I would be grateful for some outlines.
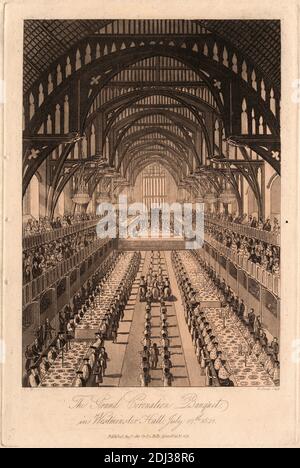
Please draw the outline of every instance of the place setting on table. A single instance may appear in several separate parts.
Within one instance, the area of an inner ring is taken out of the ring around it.
[[[238,329],[235,324],[229,316],[227,316],[227,326],[224,327],[223,317],[221,309],[215,309],[209,308],[205,309],[206,315],[214,334],[217,338],[218,342],[223,353],[227,355],[226,361],[227,359],[229,363],[235,362],[234,367],[232,367],[232,372],[238,386],[257,386],[261,385],[270,386],[274,386],[274,383],[257,361],[249,352],[249,347],[247,342]]]
[[[70,387],[76,377],[76,372],[81,362],[89,349],[90,343],[85,341],[72,342],[72,347],[68,351],[64,350],[61,351],[47,373],[42,379],[41,384],[42,387]]]
[[[111,276],[107,281],[104,286],[102,291],[96,296],[95,301],[95,305],[90,308],[86,313],[80,323],[77,327],[79,329],[96,328],[100,326],[105,317],[105,315],[111,306],[116,290],[120,283],[120,277],[123,278],[129,265],[133,255],[129,255],[121,258],[117,264],[115,269]]]

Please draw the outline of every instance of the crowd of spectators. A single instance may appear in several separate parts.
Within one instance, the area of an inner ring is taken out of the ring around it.
[[[259,265],[267,271],[274,274],[279,275],[280,273],[280,248],[276,246],[269,244],[254,238],[239,234],[229,229],[223,229],[217,225],[209,223],[206,226],[205,231],[216,240],[228,248],[230,248],[233,252],[246,257],[250,261]]]
[[[236,213],[230,214],[213,212],[208,214],[208,218],[213,219],[217,221],[223,221],[230,222],[269,232],[280,233],[280,227],[279,220],[275,217],[272,223],[269,217],[265,221],[261,218],[258,219],[254,216],[245,214],[241,215],[237,215]]]
[[[71,215],[67,214],[62,217],[57,217],[52,220],[50,220],[47,216],[39,218],[38,220],[31,218],[28,219],[26,224],[24,227],[24,233],[25,237],[27,237],[35,234],[39,234],[52,231],[57,229],[64,228],[80,223],[84,221],[88,221],[94,219],[96,216],[88,214],[81,214]]]
[[[76,253],[93,243],[97,238],[96,228],[91,228],[84,231],[72,234],[48,243],[43,244],[38,247],[23,252],[23,283],[26,284],[32,280],[37,278],[61,262],[69,258]]]

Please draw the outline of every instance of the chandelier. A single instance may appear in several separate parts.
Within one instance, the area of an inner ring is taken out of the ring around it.
[[[78,188],[72,199],[73,202],[78,205],[87,205],[90,201],[91,199],[88,192],[88,189],[84,181],[83,174],[83,170],[81,170],[80,180]]]
[[[77,191],[79,192],[75,193],[72,199],[73,202],[78,205],[84,205],[89,203],[91,199],[88,193],[87,192]]]

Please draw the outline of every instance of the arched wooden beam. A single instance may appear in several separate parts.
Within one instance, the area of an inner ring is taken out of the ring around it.
[[[155,152],[152,147],[153,146],[151,142],[147,142],[141,141],[135,146],[133,150],[127,153],[123,163],[123,170],[127,172],[130,165],[133,160],[137,157],[145,157],[141,152],[146,153],[151,153]],[[162,152],[169,155],[176,161],[180,164],[182,168],[186,169],[186,171],[192,172],[192,165],[190,161],[183,156],[183,151],[177,151],[173,148],[167,143],[161,142],[154,144],[157,146],[158,144],[162,147]]]
[[[149,48],[145,46],[140,49],[123,50],[118,53],[118,60],[115,56],[113,61],[108,62],[105,68],[108,73],[105,76],[94,89],[86,102],[85,113],[82,123],[83,127],[88,116],[89,111],[96,96],[100,93],[102,88],[108,84],[110,80],[116,76],[120,71],[141,60],[157,56],[164,57],[168,57],[176,59],[196,73],[199,77],[208,87],[214,98],[220,113],[224,116],[224,107],[217,89],[213,84],[215,79],[223,79],[229,73],[231,76],[231,70],[227,69],[211,59],[201,54],[196,54],[188,49],[183,49],[171,46],[168,50],[165,46],[150,46]],[[91,71],[86,79],[86,86],[91,79],[93,74],[99,74],[99,67],[95,66],[93,71]],[[236,79],[236,74],[232,72],[232,76]],[[107,70],[112,69],[110,73]],[[205,70],[204,74],[201,69]],[[209,77],[205,74],[208,73]],[[201,55],[201,61],[199,56]],[[217,110],[212,107],[215,111]]]
[[[164,154],[161,152],[154,152],[146,155],[141,156],[139,155],[135,155],[132,160],[132,161],[134,165],[133,171],[141,163],[145,162],[148,158],[156,156],[160,156],[162,161],[166,161],[172,165],[176,170],[178,174],[179,179],[180,177],[180,173],[182,176],[184,162],[174,158],[171,154]],[[129,174],[129,180],[131,176]]]
[[[119,158],[119,167],[125,160],[129,158],[142,148],[147,149],[145,148],[150,147],[154,144],[155,145],[165,143],[165,148],[170,150],[173,154],[180,158],[184,160],[186,164],[191,166],[188,155],[186,147],[182,145],[179,141],[177,141],[171,137],[165,139],[159,140],[145,140],[144,136],[140,136],[131,142],[131,145],[128,143],[127,147],[123,149],[123,155],[122,159]],[[170,144],[170,142],[174,144],[175,148]],[[147,134],[151,135],[150,129]],[[145,128],[144,132],[147,133],[147,131]],[[144,145],[143,147],[140,145]]]
[[[132,176],[132,185],[134,185],[138,176],[145,168],[151,164],[156,163],[158,163],[164,167],[172,176],[176,184],[178,185],[180,178],[177,171],[176,170],[176,166],[173,165],[171,161],[163,160],[162,160],[156,156],[152,156],[152,157],[145,159],[144,160],[139,162],[139,165],[135,167],[134,173]],[[169,162],[169,165],[166,164],[166,162]]]
[[[222,112],[223,106],[218,91],[214,88],[211,76],[215,80],[219,80],[225,84],[228,80],[237,83],[239,87],[245,87],[246,94],[252,96],[255,101],[255,105],[262,106],[262,114],[271,129],[280,127],[274,116],[256,91],[233,72],[217,62],[201,54],[175,47],[169,48],[172,50],[166,50],[166,47],[152,46],[142,47],[143,50],[127,50],[101,58],[82,68],[70,76],[70,80],[67,79],[47,97],[42,105],[36,110],[36,114],[31,121],[29,131],[31,133],[36,133],[43,122],[43,116],[53,110],[50,105],[60,100],[67,91],[67,87],[73,89],[77,89],[78,81],[82,80],[84,85],[79,88],[81,89],[80,104],[82,111],[80,128],[72,129],[79,131],[84,129],[84,123],[88,114],[90,106],[94,98],[105,84],[107,84],[113,75],[119,72],[121,67],[130,65],[130,62],[134,63],[138,60],[149,57],[159,55],[172,57],[182,61],[187,66],[195,71],[208,86],[215,99],[222,114],[223,120],[226,124],[226,117],[228,112]],[[112,76],[108,72],[105,76],[104,80],[100,80],[100,87],[91,92],[90,98],[85,94],[86,90],[93,75],[97,68],[99,74],[99,66],[103,67],[102,70],[103,73],[112,71]],[[199,67],[209,72],[209,78],[203,73],[199,73]],[[228,136],[230,133],[230,127],[225,124],[225,131]],[[147,47],[150,47],[146,54]]]
[[[211,57],[207,57],[202,53],[198,51],[194,53],[191,49],[195,40],[186,36],[187,49],[182,49],[178,46],[171,46],[166,43],[162,45],[158,44],[154,46],[149,43],[143,44],[143,47],[139,44],[132,48],[128,47],[128,38],[124,37],[117,39],[117,41],[124,40],[127,45],[127,49],[123,51],[119,50],[114,53],[110,53],[106,56],[95,60],[88,64],[84,64],[77,72],[73,72],[69,78],[65,78],[60,86],[56,87],[54,93],[59,88],[63,88],[71,82],[75,78],[81,78],[93,68],[99,69],[99,65],[103,65],[104,71],[115,62],[121,54],[132,54],[136,56],[139,52],[142,52],[155,49],[157,55],[161,50],[164,55],[168,51],[172,56],[177,55],[181,55],[190,56],[195,59],[197,65],[207,69],[208,64],[213,67],[212,76],[215,76],[215,69],[218,68],[221,73],[237,77],[235,73],[230,69],[226,67],[219,61],[214,61]],[[85,37],[71,48],[56,62],[65,64],[68,56],[74,56],[77,48],[82,49],[88,42],[93,43],[93,41],[104,42],[110,46],[116,39],[114,36],[102,38],[101,35],[97,38],[93,38]],[[231,50],[237,53],[240,60],[246,59],[249,66],[257,69],[257,64],[253,63],[248,57],[244,57],[244,53],[222,37],[217,35],[216,38],[219,46],[227,45],[229,51]],[[53,63],[39,78],[34,84],[25,96],[29,96],[30,92],[38,88],[40,82],[47,83],[47,78],[49,73],[53,73]],[[268,76],[267,77],[262,70],[261,74],[266,83],[274,87]],[[163,38],[164,41],[169,41],[171,37],[166,35]],[[210,33],[208,39],[214,37]],[[277,93],[281,91],[276,90]],[[135,40],[133,35],[132,39]]]
[[[51,100],[53,96],[54,97],[55,97],[53,93],[52,97],[50,94]],[[114,54],[113,54],[111,55],[114,55],[114,61],[116,57]],[[157,55],[157,53],[153,54],[156,55]],[[83,66],[83,68],[84,68],[84,67]],[[203,66],[203,68],[204,68],[204,67]]]
[[[267,185],[267,189],[270,189],[277,178],[280,177],[277,173],[274,173],[271,177]]]
[[[121,120],[116,127],[112,127],[116,134],[121,127],[125,129],[119,134],[111,155],[110,163],[113,164],[114,157],[117,150],[122,140],[126,135],[130,128],[136,124],[140,120],[148,116],[161,115],[168,118],[170,122],[174,123],[181,131],[185,136],[187,140],[191,139],[187,131],[183,125],[183,120],[179,118],[175,118],[173,113],[166,111],[155,111],[148,110],[144,111],[138,112],[126,118]],[[201,161],[201,155],[198,155],[195,146],[193,152],[196,159]],[[185,119],[184,123],[191,128],[191,120]],[[196,130],[195,125],[193,129],[194,133]]]
[[[224,105],[220,97],[218,89],[215,85],[217,81],[221,82],[224,86],[223,92],[224,102],[226,102],[226,94],[230,92],[226,85],[229,81],[237,86],[244,91],[244,95],[248,97],[251,103],[255,103],[270,127],[275,133],[279,131],[279,124],[276,118],[260,95],[249,83],[244,80],[230,68],[223,66],[223,64],[211,58],[199,53],[196,54],[190,50],[173,47],[167,50],[164,46],[150,47],[150,51],[146,52],[147,46],[145,46],[142,51],[138,50],[131,54],[129,52],[129,60],[124,64],[122,60],[117,70],[113,69],[111,73],[105,79],[105,84],[101,83],[101,88],[104,86],[123,69],[141,60],[157,56],[166,57],[170,57],[182,62],[186,66],[199,75],[200,79],[205,82],[213,96],[224,122],[228,122],[225,115],[229,113],[224,112]],[[90,108],[94,98],[100,91],[101,89],[92,93],[88,108]],[[231,133],[227,124],[225,127],[229,134]],[[122,51],[125,55],[127,51]],[[201,73],[203,69],[206,73]],[[209,77],[205,74],[208,73]]]
[[[125,145],[127,140],[131,139],[137,132],[127,136],[128,137],[125,136],[131,126],[140,119],[136,117],[136,120],[132,122],[132,124],[129,128],[125,128],[125,129],[118,138],[115,145],[112,153],[110,156],[110,163],[112,166],[114,158],[114,157],[117,150],[121,142]],[[184,136],[185,140],[187,144],[190,148],[192,153],[198,164],[199,165],[203,162],[201,161],[201,157],[202,156],[197,153],[193,142],[187,131],[183,128],[182,132]],[[160,127],[145,127],[145,129],[149,129],[150,130],[160,128],[161,130],[165,130],[166,129],[164,129]],[[167,130],[169,132],[175,135],[183,141],[182,137],[180,137],[170,130]]]
[[[81,84],[80,104],[81,114],[81,122],[80,127],[72,130],[82,133],[84,129],[89,110],[96,96],[109,81],[122,70],[138,61],[156,56],[169,57],[177,59],[197,74],[206,83],[214,97],[220,111],[224,108],[218,92],[210,80],[205,74],[201,72],[201,68],[215,78],[219,75],[219,78],[224,75],[216,65],[216,62],[211,59],[188,50],[175,47],[166,48],[161,46],[146,46],[139,48],[132,48],[123,50],[116,53],[101,57],[82,67],[66,79],[47,96],[42,104],[37,109],[26,130],[29,133],[33,134],[37,132],[42,124],[45,116],[52,110],[52,104],[61,101],[68,92],[69,89],[77,90],[79,81]],[[99,80],[99,85],[94,87],[91,93],[86,95],[86,91],[91,87],[90,83],[94,75],[103,74],[103,78]],[[75,93],[73,97],[76,100],[79,96]]]
[[[116,118],[127,108],[145,98],[153,96],[164,96],[173,99],[185,107],[187,107],[194,116],[204,134],[209,155],[212,155],[211,143],[209,137],[207,129],[202,118],[199,114],[197,109],[207,113],[208,109],[206,106],[203,110],[199,104],[199,99],[190,94],[163,88],[157,89],[150,88],[142,91],[135,91],[122,95],[117,101],[117,106],[115,111],[107,124],[103,134],[102,147],[104,146],[106,138],[107,137]],[[210,109],[212,113],[217,111],[214,109]]]
[[[136,132],[123,140],[124,147],[128,141],[128,145],[125,151],[120,158],[119,163],[121,163],[129,149],[136,140],[147,135],[155,133],[161,134],[162,136],[171,141],[175,144],[187,149],[192,149],[190,143],[185,141],[181,138],[169,131],[159,127],[155,127],[151,128],[147,128]]]
[[[198,99],[191,95],[187,100],[188,102],[180,97],[176,96],[176,100],[184,105],[186,105],[193,114],[201,127],[206,142],[208,154],[212,154],[210,141],[207,129],[198,113],[194,107],[190,105],[190,103],[197,104]],[[138,95],[135,93],[130,93],[130,97],[134,96],[133,102],[132,100],[130,104],[131,104],[139,100],[152,95],[157,95],[157,91],[151,89],[144,92],[142,96]],[[26,178],[25,186],[25,190],[34,172],[39,166],[56,147],[59,143],[57,145],[53,146],[42,159],[40,157],[33,167],[33,171],[28,181]],[[64,154],[61,163],[63,163],[67,158],[71,150],[72,146],[70,146]],[[174,93],[170,94],[170,90],[163,90],[162,94],[170,97],[174,98]],[[127,96],[126,100],[126,104],[128,104],[127,99],[129,96]],[[177,92],[176,95],[181,94]],[[60,175],[58,172],[58,176]],[[55,136],[52,137],[55,138]],[[59,138],[59,136],[56,137]]]
[[[180,122],[182,126],[188,127],[192,132],[196,132],[197,128],[196,123],[192,120],[187,118],[180,114],[168,109],[147,109],[143,110],[139,110],[121,120],[116,124],[114,125],[113,130],[117,131],[124,126],[131,122],[133,118],[138,116],[138,120],[145,117],[155,115],[161,115],[171,120]]]
[[[149,151],[157,151],[151,148],[153,145],[161,147],[160,151],[165,150],[174,157],[174,159],[187,166],[190,171],[192,171],[192,166],[189,161],[184,158],[181,152],[177,151],[173,148],[166,142],[165,143],[161,142],[157,143],[151,142],[141,142],[129,153],[128,152],[128,157],[123,162],[124,175],[126,173],[130,164],[133,159],[140,156],[140,152],[145,150]],[[119,168],[120,170],[120,165]]]

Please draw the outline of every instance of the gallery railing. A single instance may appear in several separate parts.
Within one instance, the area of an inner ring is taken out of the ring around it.
[[[56,229],[43,233],[39,233],[31,235],[27,237],[23,237],[23,250],[31,249],[39,246],[45,243],[51,242],[69,235],[80,232],[97,225],[100,219],[95,219],[87,221],[82,221],[74,225],[69,226],[64,228]]]
[[[210,245],[220,254],[229,259],[235,264],[255,279],[260,283],[267,289],[273,293],[280,298],[280,276],[276,274],[271,273],[267,271],[262,267],[248,260],[246,256],[230,251],[232,250],[223,245],[207,234],[205,234],[205,241]]]
[[[57,281],[62,278],[70,272],[98,250],[110,242],[110,239],[97,239],[94,243],[78,252],[68,259],[63,261],[40,276],[23,286],[23,307],[33,301],[48,288],[52,286]]]
[[[205,215],[205,224],[210,225],[208,224],[216,225],[224,229],[224,228],[229,229],[238,234],[249,237],[255,238],[263,242],[277,246],[280,246],[280,234],[276,232],[272,232],[266,231],[260,229],[252,228],[252,227],[234,223],[223,220],[218,220],[207,215]]]

